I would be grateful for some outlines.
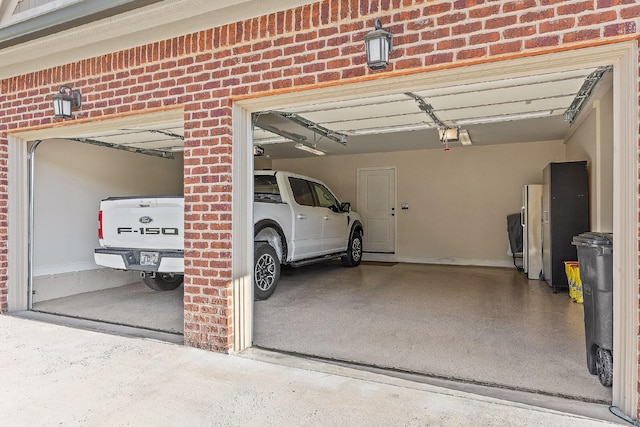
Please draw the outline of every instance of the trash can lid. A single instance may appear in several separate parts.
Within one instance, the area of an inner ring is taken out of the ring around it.
[[[572,244],[576,246],[596,246],[601,247],[605,246],[607,247],[612,246],[613,235],[612,233],[594,232],[585,232],[578,236],[574,236]]]

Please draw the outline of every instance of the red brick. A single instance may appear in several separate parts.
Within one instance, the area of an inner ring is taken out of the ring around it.
[[[467,9],[471,8],[475,6],[482,5],[485,3],[485,0],[455,0],[453,5],[454,9]]]
[[[540,23],[539,28],[540,33],[557,32],[574,28],[576,22],[575,18],[565,18],[552,21],[547,21]]]
[[[598,9],[605,8],[616,7],[614,6],[633,4],[637,1],[635,0],[597,0],[597,7]]]
[[[584,15],[578,17],[578,26],[588,26],[612,21],[617,19],[617,13],[614,11],[608,11],[604,12]]]
[[[514,41],[505,43],[491,44],[489,47],[489,54],[493,56],[494,55],[500,55],[505,54],[516,53],[522,50],[523,45],[523,41],[517,40],[519,41]]]
[[[574,31],[563,35],[562,39],[563,43],[570,43],[587,40],[592,40],[600,38],[600,29],[588,29],[586,30]]]
[[[488,44],[500,40],[500,33],[496,32],[491,33],[485,33],[474,35],[469,38],[469,45]]]
[[[441,2],[436,4],[427,6],[423,9],[422,14],[424,16],[440,15],[451,10],[453,5],[449,2]]]
[[[486,5],[482,8],[478,8],[470,9],[468,12],[470,19],[485,18],[490,16],[500,14],[500,5],[498,4],[493,5]]]
[[[458,49],[464,47],[466,44],[466,40],[463,38],[458,38],[456,39],[449,39],[439,42],[436,46],[439,51],[446,50]]]
[[[540,21],[544,21],[555,16],[554,9],[545,9],[543,10],[537,10],[530,12],[525,13],[520,16],[520,22],[524,23],[528,23]]]
[[[555,35],[549,36],[543,36],[528,40],[525,41],[525,49],[539,48],[553,46],[557,46],[560,41],[559,36]]]
[[[509,16],[504,16],[496,18],[487,19],[484,25],[485,29],[497,29],[510,26],[517,24],[517,15],[507,15]]]
[[[557,9],[557,14],[562,15],[579,14],[586,11],[594,9],[594,4],[592,0],[584,1],[577,3],[561,4]]]
[[[433,44],[427,43],[421,43],[421,44],[414,46],[406,48],[405,51],[406,55],[411,56],[415,56],[422,55],[424,54],[433,52],[435,49]]]
[[[456,54],[456,59],[461,60],[475,59],[479,58],[484,57],[487,55],[487,49],[485,48],[477,48],[473,49],[469,49],[461,51]]]
[[[521,11],[527,9],[532,9],[538,7],[536,0],[518,0],[516,1],[512,1],[506,2],[503,6],[503,13],[516,12]]]
[[[407,69],[421,67],[422,65],[422,60],[419,58],[411,58],[407,59],[403,59],[395,61],[394,64],[395,69]]]
[[[620,10],[620,17],[623,19],[630,19],[639,18],[640,16],[640,5],[630,7]]]
[[[632,21],[628,21],[628,22],[611,25],[605,27],[603,36],[607,37],[630,34],[636,34],[636,23]]]
[[[436,30],[423,32],[421,35],[421,39],[424,40],[433,40],[442,39],[447,37],[450,36],[451,32],[450,28],[437,28]]]
[[[467,34],[479,31],[482,29],[482,22],[473,22],[469,23],[452,27],[451,32],[453,36],[458,35]]]
[[[458,12],[451,14],[447,15],[439,16],[436,20],[437,25],[442,26],[453,24],[466,20],[466,16],[467,17],[465,13]]]

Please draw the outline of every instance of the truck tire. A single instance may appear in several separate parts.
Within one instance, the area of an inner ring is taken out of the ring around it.
[[[167,291],[176,289],[183,283],[184,279],[184,275],[179,274],[167,273],[156,273],[155,277],[143,277],[143,281],[145,285],[154,290],[159,291]]]
[[[362,241],[362,233],[358,230],[354,230],[350,236],[349,243],[347,249],[347,254],[341,257],[341,261],[343,266],[350,267],[355,267],[359,265],[361,261],[362,257],[362,250],[363,246]]]
[[[280,274],[280,261],[274,248],[270,245],[266,243],[260,243],[255,245],[254,254],[254,272],[253,276],[254,288],[254,300],[267,300],[274,292],[278,282]]]

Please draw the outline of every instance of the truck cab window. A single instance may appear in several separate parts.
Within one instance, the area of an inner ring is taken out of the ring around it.
[[[308,181],[298,178],[290,177],[289,180],[295,201],[300,205],[305,206],[315,206],[313,195]]]
[[[271,175],[254,175],[254,201],[259,201],[282,202],[282,200],[277,182],[276,177]]]
[[[337,200],[329,190],[325,187],[319,184],[315,183],[311,183],[318,200],[320,207],[329,208],[334,207],[337,211],[339,204]]]

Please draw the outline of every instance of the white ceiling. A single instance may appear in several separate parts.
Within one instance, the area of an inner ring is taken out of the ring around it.
[[[474,146],[564,140],[572,130],[570,124],[563,120],[563,115],[575,98],[586,78],[595,69],[581,69],[573,71],[507,79],[499,79],[477,83],[425,90],[411,91],[432,106],[433,112],[441,122],[450,127],[459,127],[468,131]],[[405,93],[314,104],[284,110],[332,131],[346,135],[346,144],[339,143],[279,115],[265,112],[258,116],[254,130],[254,144],[262,146],[266,155],[273,159],[284,158],[313,157],[315,155],[295,148],[296,142],[260,128],[268,124],[282,132],[297,135],[298,140],[315,147],[329,155],[356,154],[374,152],[386,152],[425,149],[440,149],[444,147],[438,136],[438,125],[425,111],[421,110],[415,99]],[[91,129],[74,134],[74,139],[134,151],[166,156],[170,153],[183,150],[184,127],[181,119],[174,116],[162,121],[145,122],[140,120],[124,124],[118,129],[109,128]],[[599,91],[612,84],[609,76],[601,81]],[[459,142],[449,142],[447,147],[464,149]],[[521,118],[526,114],[544,115],[536,118]],[[406,130],[407,126],[419,127],[419,130]],[[481,123],[487,119],[495,122]]]
[[[184,150],[184,129],[183,120],[177,121],[165,122],[161,124],[136,124],[125,128],[97,131],[91,131],[75,134],[73,140],[107,146],[111,145],[115,148],[136,152],[141,152],[148,151],[153,154],[155,152],[165,152],[170,153]]]
[[[475,146],[484,145],[563,140],[571,130],[570,123],[563,121],[563,115],[569,107],[584,83],[585,78],[595,70],[591,68],[559,73],[553,73],[508,79],[498,79],[479,83],[424,90],[417,89],[412,91],[431,105],[438,119],[449,127],[459,127],[468,131]],[[351,100],[308,105],[284,110],[298,115],[331,130],[347,135],[346,146],[316,134],[294,123],[281,118],[275,122],[282,130],[304,137],[307,145],[314,146],[329,155],[400,151],[420,149],[440,149],[444,147],[438,136],[438,126],[428,114],[420,109],[415,99],[404,93],[383,96],[365,97]],[[309,157],[314,155],[294,148],[295,143],[256,126],[254,133],[254,143],[264,147],[265,155],[275,158]],[[413,126],[422,129],[392,131],[392,127]],[[460,142],[449,142],[449,148],[460,146]],[[525,118],[527,115],[540,115],[536,118]],[[491,123],[482,123],[483,119],[495,121]]]

